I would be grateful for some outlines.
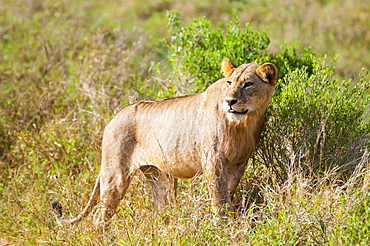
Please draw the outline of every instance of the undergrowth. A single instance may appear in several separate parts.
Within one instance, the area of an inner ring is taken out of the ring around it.
[[[369,79],[367,71],[370,59],[366,56],[369,49],[369,4],[364,1],[352,1],[341,7],[334,1],[224,1],[168,1],[154,0],[145,2],[113,0],[101,1],[3,0],[0,7],[0,242],[23,245],[138,245],[142,244],[181,245],[369,245],[370,226],[369,95]],[[101,137],[103,128],[116,112],[130,101],[160,99],[201,91],[220,76],[219,63],[226,56],[237,65],[254,60],[260,63],[273,62],[278,66],[280,74],[275,95],[266,116],[267,124],[258,150],[250,162],[237,192],[234,202],[239,211],[224,222],[212,214],[206,186],[201,176],[179,182],[177,203],[163,213],[154,212],[150,186],[140,174],[134,179],[109,228],[93,228],[90,216],[79,224],[69,227],[59,227],[50,212],[50,202],[56,199],[63,203],[66,218],[78,214],[86,203],[99,170]],[[340,58],[324,58],[323,52],[332,57],[339,52]],[[165,10],[177,10],[182,16]],[[162,223],[169,216],[169,226]],[[291,43],[299,39],[300,44]]]

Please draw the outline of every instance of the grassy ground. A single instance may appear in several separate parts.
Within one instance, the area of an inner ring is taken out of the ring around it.
[[[362,67],[370,68],[370,32],[370,5],[365,1],[299,0],[203,1],[150,0],[146,1],[118,0],[112,1],[0,0],[0,237],[2,241],[23,245],[35,244],[58,245],[136,245],[140,244],[189,245],[318,245],[368,245],[370,229],[370,166],[368,152],[364,152],[355,172],[342,182],[340,171],[333,169],[320,178],[301,172],[291,173],[285,183],[277,182],[273,173],[258,166],[258,160],[248,168],[236,200],[242,212],[229,221],[220,221],[211,214],[205,182],[200,177],[180,183],[177,204],[164,215],[153,212],[149,183],[143,182],[140,175],[134,180],[109,229],[96,231],[90,224],[90,218],[72,227],[58,227],[49,212],[50,201],[57,199],[63,203],[66,217],[78,214],[87,201],[99,169],[102,129],[108,120],[137,93],[144,99],[162,98],[168,88],[162,81],[170,75],[164,66],[160,77],[153,76],[156,62],[167,61],[166,51],[161,39],[167,38],[165,10],[174,9],[183,14],[184,23],[204,15],[217,24],[229,20],[229,11],[234,10],[238,13],[241,23],[249,21],[255,30],[266,31],[271,40],[270,51],[275,52],[286,41],[291,44],[298,40],[304,46],[311,46],[318,54],[339,55],[335,77],[352,78],[360,72]],[[170,216],[170,224],[166,227],[162,222],[162,216]],[[250,193],[255,203],[246,203]],[[269,180],[261,185],[261,180]]]

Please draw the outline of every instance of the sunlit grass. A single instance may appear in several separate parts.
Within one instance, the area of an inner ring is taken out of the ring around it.
[[[211,213],[206,185],[201,176],[187,181],[180,181],[176,205],[166,211],[153,211],[150,185],[139,175],[134,179],[108,229],[94,228],[90,216],[75,226],[59,227],[50,213],[50,202],[56,199],[62,202],[66,218],[79,213],[88,200],[99,169],[101,136],[105,125],[117,111],[129,102],[131,96],[137,92],[142,99],[158,99],[169,95],[170,85],[162,81],[171,74],[163,66],[158,74],[156,63],[167,60],[166,51],[160,40],[168,37],[165,29],[167,8],[178,10],[183,14],[185,23],[204,14],[216,24],[229,19],[228,11],[233,9],[238,12],[241,22],[249,22],[261,32],[268,26],[267,34],[272,41],[271,50],[276,50],[284,41],[293,42],[300,40],[302,46],[310,46],[319,53],[340,54],[336,76],[347,78],[359,73],[361,66],[369,67],[369,4],[360,0],[340,5],[333,1],[278,1],[192,1],[185,3],[178,1],[113,1],[55,1],[4,0],[0,8],[0,239],[20,245],[138,245],[145,244],[182,245],[341,245],[368,244],[370,213],[369,208],[370,166],[368,156],[363,156],[362,168],[342,182],[337,169],[330,169],[324,177],[313,177],[303,171],[292,173],[284,183],[279,183],[273,173],[260,166],[259,158],[247,171],[237,194],[236,202],[241,212],[224,222]],[[165,217],[170,217],[169,226],[162,222]]]

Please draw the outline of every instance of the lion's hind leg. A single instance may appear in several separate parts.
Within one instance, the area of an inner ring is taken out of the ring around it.
[[[100,189],[100,205],[94,216],[94,224],[97,225],[101,223],[107,222],[115,213],[120,201],[121,201],[124,196],[135,173],[136,172],[130,172],[129,169],[122,166],[118,166],[113,172],[111,168],[102,168],[101,172]]]

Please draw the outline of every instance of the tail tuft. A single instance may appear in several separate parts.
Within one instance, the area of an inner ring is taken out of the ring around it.
[[[52,209],[56,217],[61,218],[62,218],[62,206],[59,201],[55,201],[57,200],[54,201],[51,203]]]

